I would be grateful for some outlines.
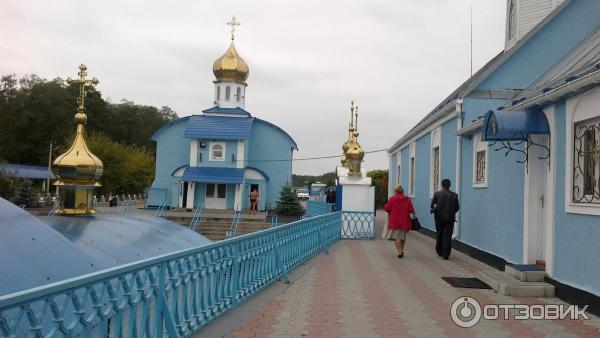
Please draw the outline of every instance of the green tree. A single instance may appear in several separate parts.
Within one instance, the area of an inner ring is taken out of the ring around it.
[[[388,192],[388,170],[374,170],[367,172],[367,176],[372,178],[372,183],[376,188],[376,193],[375,198],[376,206],[383,207],[384,204],[387,198]]]
[[[276,204],[275,212],[279,215],[286,216],[302,216],[304,213],[304,209],[298,200],[296,196],[288,183],[282,187],[279,198]]]
[[[16,188],[15,179],[13,179],[8,171],[4,168],[0,168],[0,197],[1,197],[9,201],[13,200],[16,192]]]

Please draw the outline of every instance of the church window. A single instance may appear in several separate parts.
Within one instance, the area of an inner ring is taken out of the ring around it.
[[[473,136],[473,186],[477,188],[486,188],[488,181],[488,149],[487,142],[481,140],[481,136],[479,132]]]
[[[440,190],[441,178],[441,126],[431,132],[430,174],[430,187],[429,192],[431,198],[435,192]]]
[[[516,2],[515,0],[511,0],[509,6],[508,14],[507,33],[508,37],[507,40],[509,41],[513,39],[516,35],[517,25],[517,9]]]
[[[230,93],[231,89],[230,86],[227,86],[225,92],[225,100],[229,101],[230,99]]]
[[[439,190],[440,182],[440,151],[439,146],[433,149],[433,170],[432,177],[433,185],[432,183],[433,191],[435,192]]]
[[[573,174],[572,172],[573,186],[572,198],[574,203],[600,204],[600,118],[584,121],[575,124],[574,130]]]
[[[415,192],[415,180],[416,170],[415,151],[415,143],[411,144],[409,149],[410,153],[409,166],[409,180],[408,185],[409,183],[408,191],[410,196],[414,196]]]
[[[212,161],[224,161],[225,159],[225,143],[223,142],[211,142],[210,145],[210,158],[208,158]]]
[[[220,86],[217,86],[217,100],[220,100]]]
[[[236,98],[237,102],[240,102],[241,98],[241,89],[239,86],[236,91]]]

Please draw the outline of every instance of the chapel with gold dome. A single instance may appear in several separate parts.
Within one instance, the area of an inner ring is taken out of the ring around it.
[[[218,56],[212,65],[214,80],[213,106],[195,115],[180,118],[156,131],[151,138],[157,142],[156,172],[154,181],[149,191],[148,206],[168,205],[166,207],[191,209],[203,206],[209,209],[246,209],[249,205],[249,193],[255,189],[259,192],[258,209],[263,210],[274,207],[282,186],[291,181],[293,151],[297,149],[297,145],[290,135],[274,124],[252,115],[246,109],[246,92],[250,66],[238,51],[235,44],[235,32],[240,24],[234,16],[227,24],[231,27],[229,46],[223,55]]]

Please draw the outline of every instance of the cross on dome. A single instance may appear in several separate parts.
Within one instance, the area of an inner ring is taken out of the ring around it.
[[[227,22],[227,25],[231,26],[231,40],[234,40],[234,37],[236,26],[240,26],[240,24],[236,19],[234,15],[231,20],[232,21]]]

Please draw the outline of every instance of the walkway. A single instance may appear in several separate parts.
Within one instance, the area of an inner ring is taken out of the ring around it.
[[[553,321],[481,320],[474,328],[464,329],[454,324],[450,317],[450,304],[460,296],[471,296],[483,304],[530,304],[563,303],[555,298],[517,298],[498,295],[491,290],[461,289],[452,287],[439,277],[446,276],[474,277],[475,272],[489,267],[461,253],[455,251],[448,262],[438,258],[433,251],[433,241],[424,235],[411,233],[408,239],[405,258],[399,259],[395,256],[392,242],[382,240],[370,241],[340,241],[333,246],[330,255],[320,255],[313,259],[320,260],[310,267],[278,296],[271,298],[261,310],[249,312],[245,321],[230,333],[228,337],[470,337],[600,337],[600,319],[596,317],[586,321],[557,320]]]

